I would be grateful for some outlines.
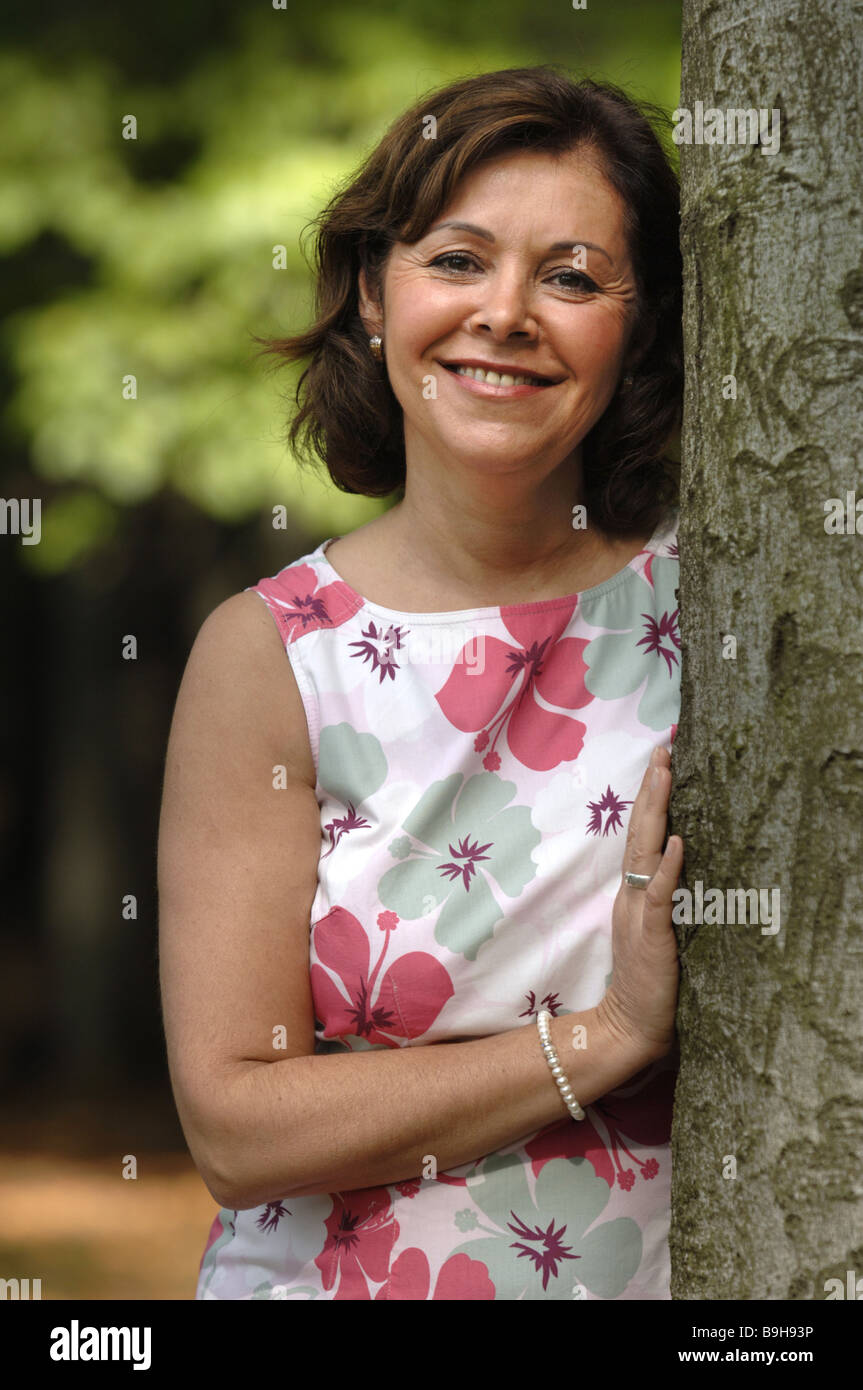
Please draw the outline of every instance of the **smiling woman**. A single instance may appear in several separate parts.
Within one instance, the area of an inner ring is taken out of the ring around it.
[[[317,222],[317,322],[305,333],[265,345],[280,360],[306,360],[289,438],[318,453],[341,489],[400,498],[382,518],[318,547],[220,606],[202,627],[183,678],[168,751],[159,853],[163,998],[171,1077],[189,1148],[220,1210],[200,1266],[198,1298],[453,1299],[668,1299],[669,1151],[678,960],[670,916],[684,848],[665,828],[680,693],[675,478],[663,452],[680,410],[680,287],[676,179],[645,114],[620,91],[542,67],[483,74],[429,95],[398,120]],[[575,507],[584,507],[588,526],[573,530]]]
[[[401,415],[403,406],[390,373],[369,374],[369,317],[361,283],[382,296],[386,276],[430,277],[467,287],[496,272],[503,289],[527,275],[545,288],[545,307],[568,300],[555,322],[572,323],[575,302],[587,333],[606,311],[630,308],[630,351],[624,374],[633,378],[626,389],[608,392],[607,407],[581,441],[585,484],[596,523],[616,534],[650,531],[674,485],[667,486],[664,450],[677,419],[682,386],[681,283],[677,179],[650,123],[670,130],[669,118],[606,83],[577,82],[549,67],[509,70],[470,78],[428,95],[397,120],[354,179],[317,218],[318,320],[304,334],[265,341],[264,351],[283,361],[311,358],[299,385],[289,440],[323,457],[336,483],[345,490],[386,496],[405,483],[405,451]],[[516,358],[498,351],[472,354],[520,366],[533,352],[522,336]],[[495,218],[470,218],[467,208],[487,205],[479,191],[492,193]],[[424,138],[428,110],[436,114],[435,139]],[[514,265],[515,247],[521,248],[532,264]],[[537,244],[524,244],[528,220]],[[552,360],[552,376],[563,375],[563,363]]]
[[[567,152],[511,151],[488,160],[465,174],[448,208],[457,218],[432,227],[416,244],[395,243],[374,292],[365,271],[359,271],[360,314],[368,330],[384,338],[388,381],[402,411],[406,457],[414,457],[423,491],[438,491],[444,459],[457,454],[463,465],[480,475],[510,479],[525,469],[545,483],[535,503],[562,515],[582,498],[580,445],[609,406],[624,368],[634,366],[644,347],[637,329],[637,285],[625,234],[625,206],[587,149],[578,148]],[[485,230],[469,219],[480,212],[491,227]],[[418,388],[431,377],[437,385],[432,393]],[[553,236],[571,225],[569,238]],[[565,470],[558,469],[562,457],[571,461]],[[573,266],[585,261],[588,273]],[[477,400],[473,409],[463,396]]]

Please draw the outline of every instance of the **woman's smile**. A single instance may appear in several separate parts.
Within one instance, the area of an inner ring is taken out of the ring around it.
[[[508,401],[536,395],[554,388],[557,383],[541,380],[531,374],[488,370],[480,367],[443,364],[447,375],[453,377],[458,386],[474,395],[497,401]]]

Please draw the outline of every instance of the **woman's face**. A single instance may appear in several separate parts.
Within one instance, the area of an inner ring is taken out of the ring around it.
[[[604,412],[624,370],[636,309],[636,285],[625,238],[622,202],[588,153],[576,150],[560,156],[516,151],[477,167],[462,180],[454,199],[417,244],[397,243],[385,263],[382,311],[369,300],[365,278],[360,275],[360,308],[369,333],[381,332],[391,387],[403,409],[407,460],[432,457],[496,475],[530,467],[542,477],[567,458]],[[499,385],[454,372],[457,365],[497,370],[505,379]],[[541,376],[546,385],[509,383],[514,374]]]

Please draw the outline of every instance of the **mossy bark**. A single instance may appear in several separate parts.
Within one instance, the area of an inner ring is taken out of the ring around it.
[[[673,1132],[672,1296],[677,1299],[825,1299],[825,1281],[863,1273],[863,481],[860,414],[863,323],[861,9],[851,0],[822,5],[764,0],[683,0],[683,106],[779,110],[779,152],[728,144],[681,145],[686,360],[679,591],[683,662],[682,715],[675,743],[671,828],[686,841],[685,887],[780,889],[780,929],[772,935],[759,924],[677,926],[683,961],[678,1023],[682,1054]],[[860,501],[860,533],[829,534],[826,502]]]

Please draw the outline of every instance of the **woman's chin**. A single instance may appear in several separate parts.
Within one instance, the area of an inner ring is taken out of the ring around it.
[[[515,446],[469,450],[460,443],[447,450],[449,458],[458,464],[460,472],[464,474],[472,474],[478,477],[511,477],[537,464],[537,456],[535,450],[520,450]]]
[[[497,440],[492,445],[487,441],[473,445],[461,438],[441,442],[441,454],[457,462],[461,471],[484,477],[514,476],[529,469],[534,477],[537,469],[545,460],[547,471],[557,466],[572,450],[560,453],[559,442],[538,445],[536,439],[528,440],[523,437]]]

